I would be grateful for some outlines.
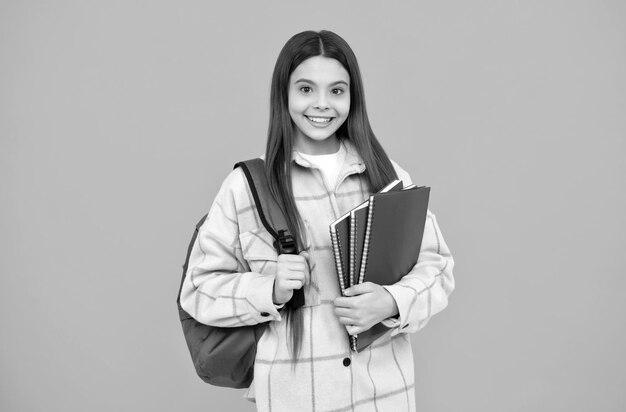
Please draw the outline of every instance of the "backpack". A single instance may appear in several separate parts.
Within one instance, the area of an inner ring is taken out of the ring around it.
[[[199,231],[207,216],[205,214],[197,224],[188,248],[180,287],[177,298],[178,312],[186,342],[197,374],[202,380],[211,385],[234,388],[247,388],[252,382],[257,343],[267,327],[267,322],[255,325],[239,327],[216,327],[199,323],[180,306],[180,296],[188,267],[190,255]],[[235,164],[234,168],[241,167],[247,179],[262,224],[275,240],[274,244],[279,254],[298,254],[296,244],[289,232],[284,215],[270,192],[264,168],[264,162],[260,157]],[[294,290],[294,295],[286,306],[294,308],[304,305],[303,289]]]

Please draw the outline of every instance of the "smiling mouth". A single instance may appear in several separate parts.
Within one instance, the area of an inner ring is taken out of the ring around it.
[[[327,124],[335,118],[333,117],[325,117],[311,116],[307,116],[305,115],[306,118],[312,122],[316,124],[322,125]]]

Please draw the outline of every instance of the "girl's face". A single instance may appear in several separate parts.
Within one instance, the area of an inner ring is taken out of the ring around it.
[[[350,107],[350,80],[348,72],[337,60],[321,56],[314,56],[301,63],[292,73],[289,80],[288,107],[290,115],[295,127],[294,147],[299,151],[310,154],[327,154],[336,152],[339,148],[339,142],[336,136],[336,131],[344,122],[348,115]]]

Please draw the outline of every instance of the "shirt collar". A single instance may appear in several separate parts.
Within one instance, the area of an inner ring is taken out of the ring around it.
[[[341,174],[362,173],[365,169],[365,165],[361,157],[356,148],[350,140],[344,138],[339,141],[346,148],[346,154]],[[292,153],[292,161],[301,166],[307,168],[311,168],[315,167],[311,162],[303,157],[299,152],[294,149]]]

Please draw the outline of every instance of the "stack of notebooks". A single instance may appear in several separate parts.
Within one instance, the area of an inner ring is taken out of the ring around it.
[[[426,218],[430,191],[429,187],[412,185],[403,189],[401,180],[394,180],[367,200],[342,216],[330,225],[331,238],[338,278],[342,295],[346,295],[344,290],[353,285],[368,281],[381,285],[390,285],[395,283],[410,271],[418,260]],[[352,350],[360,352],[389,329],[380,323],[356,336],[350,336]]]

